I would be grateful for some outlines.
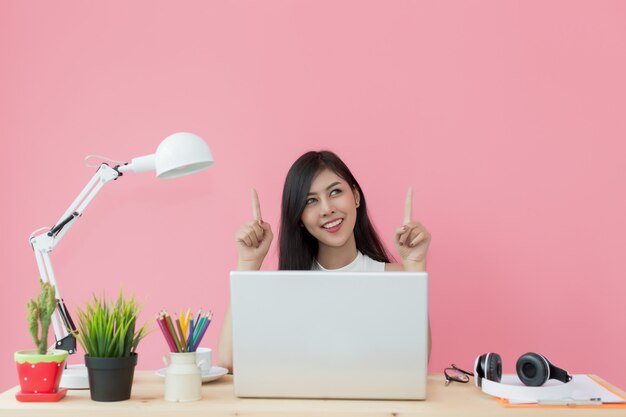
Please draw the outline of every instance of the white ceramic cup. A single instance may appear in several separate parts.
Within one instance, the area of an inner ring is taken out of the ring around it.
[[[212,367],[212,349],[205,347],[198,347],[196,350],[196,363],[199,364],[201,370],[203,375],[205,375],[209,373]]]

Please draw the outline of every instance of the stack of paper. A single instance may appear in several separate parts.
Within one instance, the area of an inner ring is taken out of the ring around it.
[[[505,404],[510,406],[531,404],[544,405],[559,405],[572,406],[576,405],[597,406],[601,406],[605,404],[620,404],[626,407],[626,398],[621,395],[621,393],[615,392],[605,387],[601,380],[597,380],[588,375],[581,374],[573,375],[572,380],[567,384],[570,388],[570,393],[568,397],[562,398],[545,399],[545,398],[530,400],[527,398],[523,400],[519,400],[514,398],[504,398]],[[501,383],[509,385],[524,386],[516,375],[503,375]],[[564,383],[550,379],[543,387],[549,387],[562,386]]]

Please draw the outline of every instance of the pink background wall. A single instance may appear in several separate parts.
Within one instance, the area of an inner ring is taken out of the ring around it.
[[[626,347],[625,212],[626,4],[618,1],[442,2],[285,1],[187,2],[173,6],[171,2],[4,2],[0,3],[0,135],[4,156],[0,169],[2,213],[0,314],[4,338],[0,346],[0,390],[16,384],[12,352],[32,346],[24,318],[24,301],[36,292],[38,272],[27,238],[38,227],[53,224],[94,173],[82,165],[83,156],[95,152],[123,160],[153,152],[162,138],[179,130],[193,131],[208,140],[217,161],[213,169],[180,180],[158,181],[149,174],[129,175],[107,186],[51,255],[63,294],[72,310],[94,292],[115,295],[120,287],[146,300],[144,318],[151,320],[158,309],[211,308],[217,315],[204,344],[215,347],[228,297],[228,273],[237,262],[233,234],[251,216],[249,188],[258,188],[265,219],[278,229],[280,191],[288,167],[304,150],[330,148],[344,158],[364,187],[376,226],[390,247],[393,228],[401,224],[404,193],[410,184],[415,188],[414,214],[432,230],[430,306],[433,337],[431,372],[439,372],[452,362],[471,369],[475,356],[489,350],[503,354],[506,372],[512,372],[518,355],[537,350],[574,373],[595,373],[626,389],[623,358]],[[140,369],[158,369],[166,344],[157,331],[140,344]],[[264,268],[276,268],[275,244]]]

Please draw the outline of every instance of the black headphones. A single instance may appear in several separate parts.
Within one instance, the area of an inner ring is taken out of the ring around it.
[[[518,360],[516,366],[517,374],[520,380],[527,386],[540,386],[550,379],[555,379],[566,383],[570,381],[573,377],[566,371],[551,364],[545,356],[536,353],[530,352],[521,356]],[[475,360],[474,373],[476,385],[482,387],[482,378],[496,382],[500,382],[502,375],[502,361],[499,354],[490,352],[482,355]]]

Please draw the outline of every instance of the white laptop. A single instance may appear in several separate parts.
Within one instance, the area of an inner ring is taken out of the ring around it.
[[[380,273],[342,273],[307,271],[231,271],[231,298],[233,337],[234,394],[239,397],[377,399],[403,399],[420,400],[426,398],[428,343],[427,273],[384,272]]]

